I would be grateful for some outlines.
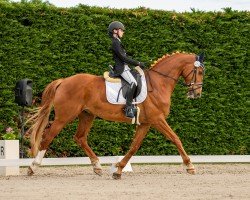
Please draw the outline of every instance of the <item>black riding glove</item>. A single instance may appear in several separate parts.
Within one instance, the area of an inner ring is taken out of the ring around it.
[[[141,69],[144,69],[145,68],[145,64],[141,62],[139,62],[139,65]]]

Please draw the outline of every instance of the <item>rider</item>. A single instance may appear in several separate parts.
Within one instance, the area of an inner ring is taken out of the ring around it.
[[[132,101],[133,101],[133,97],[137,84],[137,82],[133,76],[130,71],[131,70],[128,65],[129,64],[136,66],[140,66],[142,69],[146,66],[143,63],[139,62],[128,57],[127,57],[125,49],[120,40],[123,36],[125,29],[124,25],[120,22],[119,21],[115,21],[111,23],[110,22],[108,29],[108,33],[109,35],[112,39],[112,44],[111,49],[113,54],[113,58],[115,62],[114,69],[115,76],[122,76],[130,85],[130,87],[126,95],[126,100],[125,115],[130,118],[133,118],[134,116]]]

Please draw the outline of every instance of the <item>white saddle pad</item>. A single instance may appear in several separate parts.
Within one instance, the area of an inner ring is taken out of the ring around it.
[[[112,82],[110,82],[106,80],[105,82],[106,88],[106,94],[108,102],[112,104],[124,104],[126,103],[126,99],[123,96],[122,91],[120,91],[119,98],[118,97],[118,93],[121,88],[121,82],[116,83]],[[146,99],[147,95],[147,86],[146,82],[145,75],[141,69],[142,73],[140,72],[142,76],[141,78],[142,82],[142,86],[140,94],[133,100],[133,104],[137,104],[141,103]]]

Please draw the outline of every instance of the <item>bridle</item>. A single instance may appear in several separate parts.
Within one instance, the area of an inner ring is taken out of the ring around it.
[[[190,93],[190,91],[194,91],[200,88],[202,88],[203,84],[203,82],[197,82],[197,70],[200,68],[202,68],[202,72],[204,76],[205,71],[205,67],[203,63],[199,61],[199,55],[198,57],[197,55],[196,60],[194,63],[194,69],[186,76],[183,78],[185,79],[192,74],[192,78],[190,83],[188,84],[184,83],[185,85],[186,86],[190,88],[189,91]],[[195,89],[194,86],[197,86]]]
[[[159,74],[160,75],[173,80],[178,83],[182,85],[183,86],[189,87],[190,89],[189,88],[189,92],[194,91],[200,88],[202,88],[203,84],[203,82],[196,82],[197,78],[197,70],[201,67],[203,71],[203,75],[204,75],[205,69],[205,67],[202,61],[199,57],[200,56],[196,56],[196,61],[194,62],[194,66],[193,70],[192,70],[183,78],[185,79],[191,75],[192,73],[192,78],[190,83],[181,83],[177,81],[179,80],[168,75],[162,74],[162,73],[151,68],[150,71],[152,71]],[[195,88],[194,87],[194,86],[199,86]],[[190,88],[190,87],[192,86],[192,88]]]

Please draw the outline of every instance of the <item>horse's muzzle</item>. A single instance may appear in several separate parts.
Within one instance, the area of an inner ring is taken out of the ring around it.
[[[197,99],[201,97],[201,93],[194,91],[196,90],[192,90],[187,93],[187,98],[190,99]]]

